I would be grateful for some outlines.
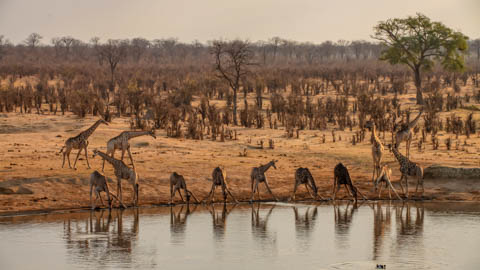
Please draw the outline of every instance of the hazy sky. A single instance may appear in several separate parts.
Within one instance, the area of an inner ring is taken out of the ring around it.
[[[94,35],[103,39],[143,37],[149,39],[174,37],[184,42],[196,40],[203,42],[214,39],[223,38],[230,39],[237,38],[248,39],[252,41],[266,40],[274,36],[300,41],[322,42],[326,40],[336,41],[340,39],[352,40],[359,39],[369,39],[374,25],[379,21],[394,17],[403,17],[420,12],[435,20],[441,21],[455,30],[460,30],[471,38],[480,38],[480,0],[474,0],[296,0],[190,0],[135,0],[0,0],[0,33],[15,43],[22,42],[31,32],[37,32],[44,37],[42,43],[49,44],[52,37],[69,35],[87,42]]]

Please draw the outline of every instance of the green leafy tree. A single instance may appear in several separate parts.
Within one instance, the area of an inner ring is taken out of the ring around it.
[[[392,64],[405,64],[413,71],[417,93],[417,104],[423,104],[421,72],[430,70],[437,61],[446,69],[450,71],[462,71],[464,68],[464,55],[467,50],[467,41],[468,37],[461,33],[453,30],[441,23],[432,21],[423,14],[417,13],[416,16],[410,16],[404,19],[397,18],[379,22],[374,28],[375,33],[372,37],[380,41],[386,48],[382,52],[380,59],[385,60]]]

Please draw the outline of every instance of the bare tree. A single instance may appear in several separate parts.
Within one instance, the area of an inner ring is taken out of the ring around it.
[[[38,46],[40,42],[43,37],[39,34],[37,33],[33,33],[29,35],[24,42],[26,45],[32,48],[34,48]]]
[[[126,42],[122,40],[115,40],[109,39],[106,43],[98,46],[98,55],[100,64],[102,64],[105,60],[108,64],[110,69],[111,75],[111,81],[110,90],[113,91],[115,83],[115,72],[119,62],[123,60],[127,56],[127,51]]]
[[[234,125],[237,125],[237,93],[240,87],[240,80],[248,74],[248,66],[253,65],[252,61],[253,53],[250,47],[250,43],[247,41],[238,40],[228,41],[221,41],[217,40],[212,43],[211,53],[215,59],[215,68],[218,73],[218,76],[226,81],[233,90],[233,119]]]

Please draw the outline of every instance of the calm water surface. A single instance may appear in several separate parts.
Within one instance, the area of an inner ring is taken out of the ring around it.
[[[194,206],[159,207],[135,209],[26,216],[0,217],[0,269],[117,269],[121,268],[154,269],[375,269],[376,264],[386,264],[388,269],[480,269],[480,203],[419,203],[391,204],[384,202],[359,204],[356,208],[353,204],[274,204]]]

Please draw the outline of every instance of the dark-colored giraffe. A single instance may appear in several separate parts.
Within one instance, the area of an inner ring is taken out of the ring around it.
[[[400,185],[407,199],[408,199],[408,176],[417,177],[416,193],[418,192],[418,188],[421,183],[422,189],[422,198],[424,193],[423,176],[423,167],[422,167],[416,163],[411,161],[400,153],[397,148],[389,144],[388,146],[391,152],[392,151],[400,166],[400,171],[402,175],[400,179]],[[404,190],[402,182],[403,179],[405,179],[406,189]]]
[[[279,161],[277,160],[273,160],[268,163],[267,164],[256,167],[253,168],[251,174],[251,197],[250,202],[254,201],[253,200],[255,191],[257,191],[258,198],[260,201],[260,196],[258,187],[259,183],[264,182],[267,189],[276,201],[278,201],[278,200],[273,193],[270,188],[268,184],[267,177],[266,179],[265,172],[271,167],[272,167],[276,169],[275,163]]]
[[[129,140],[136,137],[148,135],[156,139],[155,133],[153,129],[150,131],[125,131],[121,133],[115,137],[110,139],[107,143],[107,147],[106,154],[114,158],[114,154],[117,149],[122,151],[121,158],[122,162],[124,157],[125,151],[127,151],[133,166],[135,168],[134,161],[130,149],[130,145]],[[102,166],[102,172],[104,169],[105,159]]]
[[[76,163],[83,148],[85,152],[86,161],[89,169],[90,167],[88,157],[87,149],[88,143],[88,139],[101,123],[108,125],[106,121],[102,119],[96,121],[93,125],[86,130],[74,137],[68,138],[65,142],[65,144],[60,151],[61,154],[63,151],[63,157],[62,168],[64,167],[65,161],[65,156],[67,156],[69,167],[70,169],[71,167],[69,156],[72,149],[77,149],[79,150],[76,157],[73,168],[76,169]]]
[[[94,158],[97,154],[104,159],[112,165],[114,169],[114,173],[117,178],[117,196],[121,205],[124,207],[122,199],[122,191],[121,180],[124,179],[128,180],[132,186],[134,191],[133,198],[133,204],[135,207],[138,203],[138,199],[139,187],[138,183],[139,177],[135,170],[127,166],[123,161],[113,158],[102,152],[94,149]]]
[[[334,177],[333,194],[332,199],[335,200],[336,198],[336,194],[340,189],[342,184],[343,185],[344,185],[347,191],[350,195],[354,197],[354,200],[356,203],[358,194],[359,194],[365,199],[366,199],[364,195],[356,188],[352,181],[347,168],[341,163],[339,163],[335,166],[334,171]]]
[[[304,184],[306,189],[312,198],[315,199],[319,197],[323,200],[324,198],[319,195],[318,194],[318,189],[315,183],[315,181],[311,173],[308,168],[301,168],[303,167],[299,168],[295,171],[295,178],[294,189],[291,198],[288,200],[295,200],[295,196],[297,189],[299,185]],[[311,188],[312,192],[310,190]]]

